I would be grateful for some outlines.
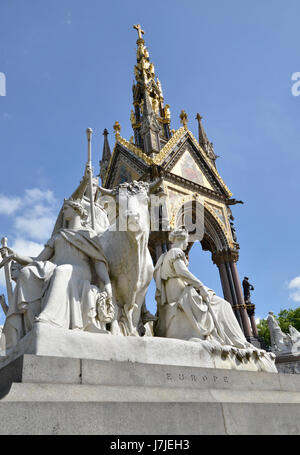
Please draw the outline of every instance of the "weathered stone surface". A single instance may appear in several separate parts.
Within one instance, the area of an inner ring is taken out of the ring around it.
[[[277,353],[276,356],[276,366],[279,372],[283,373],[294,374],[300,374],[300,352],[296,353],[289,352],[291,353]]]
[[[176,365],[254,371],[259,371],[265,367],[263,359],[253,357],[249,359],[245,357],[239,361],[232,352],[224,359],[220,352],[210,352],[209,343],[202,341],[189,341],[156,337],[125,337],[103,334],[96,334],[74,330],[66,330],[52,327],[42,323],[35,323],[33,329],[13,348],[4,355],[0,356],[0,368],[25,353],[46,356],[100,360],[124,362],[133,362],[147,364]]]
[[[144,364],[130,361],[124,362],[40,356],[26,354],[0,370],[0,379],[8,378],[12,381],[0,400],[1,434],[95,434],[126,435],[137,434],[144,435],[235,434],[299,434],[300,410],[300,385],[297,375],[277,374],[172,365]]]

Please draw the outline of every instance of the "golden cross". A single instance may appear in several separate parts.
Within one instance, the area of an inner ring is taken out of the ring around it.
[[[136,25],[134,25],[133,28],[137,30],[139,39],[142,39],[142,34],[143,36],[144,32],[141,28],[140,24]]]

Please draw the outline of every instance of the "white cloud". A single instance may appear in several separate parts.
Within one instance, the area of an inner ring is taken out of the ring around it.
[[[56,200],[54,196],[52,191],[48,190],[43,191],[38,188],[35,188],[31,189],[26,189],[25,192],[25,202],[30,203],[28,204],[33,204],[40,201],[45,201],[49,203],[50,204],[55,204]]]
[[[37,257],[44,247],[44,244],[31,241],[23,239],[24,238],[17,238],[11,247],[13,250],[22,255],[30,256],[31,257]]]
[[[290,289],[289,298],[295,302],[300,302],[300,276],[298,276],[294,278],[288,283],[288,289]]]
[[[0,195],[0,214],[9,215],[16,214],[13,223],[14,235],[21,238],[27,237],[31,240],[38,242],[48,240],[53,229],[59,209],[56,198],[51,190],[42,190],[38,188],[32,188],[30,189],[26,189],[23,197],[8,196]],[[11,239],[13,236],[9,235]]]
[[[15,219],[15,227],[18,233],[22,235],[27,235],[31,239],[39,241],[47,241],[51,235],[56,219],[55,216],[47,217],[31,217],[27,215],[25,216],[20,216]]]
[[[15,197],[6,196],[1,194],[0,197],[0,214],[9,215],[10,215],[17,211],[21,206],[22,201],[21,198]]]

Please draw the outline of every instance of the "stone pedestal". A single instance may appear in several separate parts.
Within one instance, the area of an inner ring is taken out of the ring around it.
[[[299,374],[300,374],[300,352],[294,353],[290,352],[290,353],[277,354],[276,357],[275,363],[277,368],[280,373]]]
[[[115,435],[193,435],[291,434],[300,434],[300,384],[296,375],[262,373],[170,365],[159,365],[109,361],[40,356],[25,354],[1,370],[1,398],[0,402],[1,434],[62,435],[104,434]]]
[[[115,337],[108,335],[97,335],[51,328],[37,324],[34,331],[24,338],[8,356],[0,358],[0,434],[64,435],[185,435],[300,434],[300,384],[297,375],[237,370],[216,367],[211,357],[195,343],[155,338]]]

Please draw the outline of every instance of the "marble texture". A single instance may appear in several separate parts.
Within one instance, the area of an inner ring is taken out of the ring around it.
[[[237,370],[242,371],[267,371],[272,373],[276,372],[271,361],[254,351],[249,356],[245,350],[223,348],[219,345],[203,340],[189,341],[156,337],[126,337],[112,335],[108,333],[96,334],[82,331],[61,329],[40,322],[34,324],[33,328],[17,345],[6,351],[2,351],[0,357],[0,369],[25,353],[46,356],[50,356],[124,362],[131,362],[143,364],[166,365],[177,365]]]

